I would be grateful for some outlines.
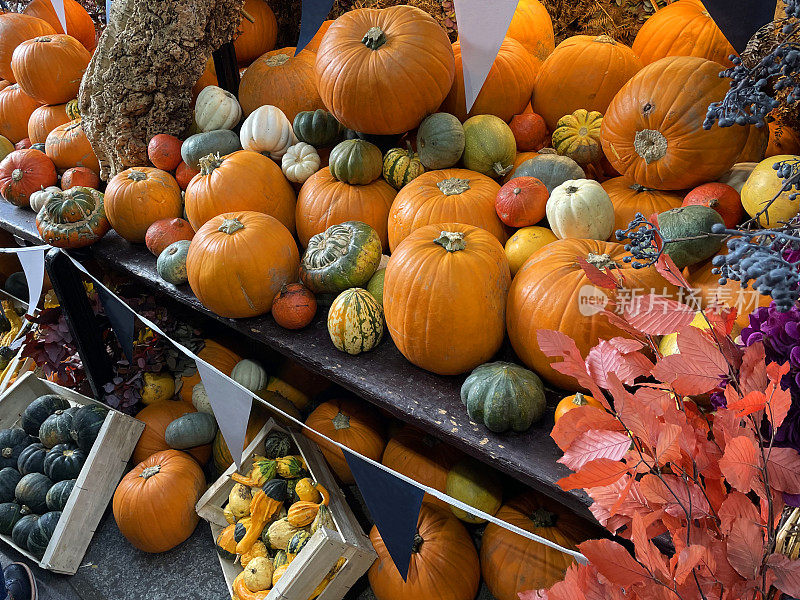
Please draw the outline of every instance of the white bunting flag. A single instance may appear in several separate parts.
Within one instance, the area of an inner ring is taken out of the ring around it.
[[[29,250],[25,249],[16,253],[19,259],[26,277],[29,293],[27,314],[33,315],[42,292],[45,268],[44,264],[45,254],[45,248],[41,247],[37,247]]]
[[[67,24],[65,8],[64,4],[64,0],[51,0],[52,5],[58,18],[64,32],[68,34],[71,33],[67,31]]]

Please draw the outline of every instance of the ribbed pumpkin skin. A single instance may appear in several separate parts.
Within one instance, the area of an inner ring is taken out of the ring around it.
[[[0,500],[4,503],[13,501],[15,498],[15,489],[21,478],[20,474],[15,467],[10,466],[0,469]]]
[[[26,93],[43,104],[63,104],[76,97],[82,78],[91,58],[90,53],[72,35],[56,34],[35,38],[24,42],[15,49],[12,58],[12,68],[17,81]]]
[[[637,34],[632,47],[645,66],[667,56],[691,56],[703,58],[717,62],[727,67],[733,66],[728,57],[736,52],[699,0],[680,0],[660,9],[646,21]]]
[[[99,162],[84,131],[80,118],[54,128],[48,135],[45,142],[45,152],[53,161],[60,173],[72,167],[82,166],[90,169],[96,173],[100,173]]]
[[[765,127],[759,128],[752,126],[747,126],[748,134],[747,140],[739,155],[736,160],[737,163],[742,162],[759,162],[764,159],[772,138],[772,129],[774,126],[774,122]]]
[[[574,562],[570,556],[517,535],[498,526],[490,523],[485,530],[480,553],[481,571],[490,591],[497,600],[518,600],[517,593],[525,590],[546,588],[563,579],[565,571]],[[500,508],[495,516],[499,519],[550,540],[564,547],[575,549],[576,545],[593,536],[594,532],[585,525],[581,519],[543,496],[531,492],[512,500]],[[534,522],[531,517],[544,518],[555,514],[555,524],[551,526],[545,521]]]
[[[317,109],[313,111],[304,111],[296,115],[293,121],[293,129],[298,140],[304,142],[313,146],[317,149],[332,146],[338,142],[343,132],[342,126],[331,114],[323,109]]]
[[[311,429],[360,453],[376,461],[380,461],[386,442],[383,436],[383,427],[380,417],[372,407],[359,400],[346,398],[331,400],[320,405],[309,415],[306,423]],[[354,480],[342,450],[305,429],[304,434],[318,444],[329,465],[343,483],[352,484]]]
[[[218,161],[212,161],[212,168],[202,169],[200,175],[194,177],[187,188],[185,196],[187,218],[195,231],[212,218],[223,213],[238,211],[253,211],[267,214],[277,219],[291,232],[295,232],[295,208],[296,200],[294,191],[276,163],[258,152],[242,150],[228,155]]]
[[[113,228],[124,238],[133,243],[143,243],[148,228],[159,219],[181,217],[182,207],[180,188],[174,178],[167,172],[147,167],[138,167],[124,170],[113,177],[107,186],[105,197],[106,214]]]
[[[0,15],[0,78],[15,84],[16,80],[11,66],[12,56],[15,48],[24,41],[41,36],[57,33],[48,22],[34,16],[10,12]]]
[[[221,316],[232,318],[242,318],[256,316],[270,311],[274,297],[284,284],[298,280],[299,253],[292,235],[277,219],[265,214],[248,211],[223,213],[211,219],[197,231],[191,243],[187,260],[188,279],[192,290],[204,306]],[[226,233],[219,229],[234,225],[232,233]],[[234,220],[244,227],[240,227],[229,222]]]
[[[386,267],[383,302],[388,330],[399,351],[414,364],[439,375],[457,375],[488,361],[499,349],[505,333],[505,303],[510,281],[510,272],[503,247],[494,236],[480,228],[459,223],[440,223],[423,227],[410,234],[394,251]],[[444,231],[463,235],[464,249],[451,252],[435,242]]]
[[[537,68],[553,51],[555,47],[554,32],[551,18],[547,10],[539,0],[520,0],[517,6],[508,30],[507,36],[516,40],[522,44],[530,54]]]
[[[288,47],[266,53],[250,65],[241,80],[239,87],[239,101],[245,114],[248,115],[262,105],[271,105],[280,108],[291,122],[299,112],[325,108],[315,85],[314,64],[316,56],[312,51],[304,50],[295,56],[295,47]]]
[[[194,408],[189,402],[180,402],[168,400],[154,403],[147,406],[134,416],[139,420],[144,422],[146,426],[133,452],[133,462],[141,462],[156,453],[170,449],[165,440],[165,433],[169,424],[176,419],[188,413],[196,412]],[[204,465],[209,459],[211,452],[210,444],[190,449],[189,454],[195,458],[199,464]]]
[[[582,286],[592,286],[577,261],[577,257],[588,258],[590,254],[609,256],[617,265],[617,272],[626,282],[628,289],[641,289],[641,294],[666,292],[669,297],[675,297],[676,290],[653,267],[634,269],[622,261],[626,253],[622,244],[592,240],[565,239],[552,242],[536,252],[517,272],[509,290],[506,317],[507,330],[512,345],[519,358],[530,368],[548,382],[566,390],[579,391],[579,387],[573,378],[555,371],[550,365],[552,359],[544,355],[539,348],[536,331],[540,329],[550,329],[560,331],[573,339],[583,356],[601,339],[628,335],[610,324],[606,316],[599,314],[584,316],[579,312],[578,293]],[[608,297],[613,300],[616,296],[615,290],[609,290]]]
[[[113,511],[115,520],[120,530],[129,542],[140,550],[153,553],[166,551],[185,541],[193,532],[199,520],[195,510],[196,503],[205,488],[205,478],[201,469],[189,455],[176,450],[167,450],[153,455],[138,465],[123,477],[113,497]]]
[[[0,90],[0,134],[15,144],[28,136],[27,124],[34,111],[41,106],[38,102],[25,93],[16,83]],[[8,15],[0,15],[1,18]]]
[[[353,186],[336,180],[330,172],[330,168],[326,167],[312,175],[303,185],[298,197],[295,214],[297,226],[297,235],[302,246],[306,247],[311,237],[327,230],[330,226],[350,221],[361,221],[371,226],[378,233],[385,251],[389,246],[387,224],[390,209],[397,193],[395,189],[385,181],[379,179],[366,186]]]
[[[653,214],[680,207],[684,196],[679,192],[654,190],[644,187],[625,177],[617,177],[605,181],[601,185],[608,194],[613,204],[615,217],[614,230],[609,238],[610,241],[616,241],[615,232],[621,229],[626,229],[637,213],[642,213],[647,219]]]
[[[243,16],[239,24],[238,30],[240,34],[234,41],[236,56],[239,65],[248,65],[264,53],[273,49],[277,40],[278,26],[274,12],[264,0],[245,0],[243,9],[254,19],[254,24]]]
[[[91,188],[75,187],[62,192],[53,192],[37,215],[36,222],[37,230],[44,241],[53,246],[65,248],[76,248],[90,245],[106,234],[111,228],[105,212],[102,193]]]
[[[76,480],[72,479],[70,480],[63,480],[56,483],[47,491],[46,500],[48,510],[53,511],[60,511],[64,509],[76,482]]]
[[[34,443],[23,450],[18,457],[17,468],[21,475],[25,475],[34,472],[43,473],[43,468],[45,456],[48,452],[42,443]]]
[[[18,458],[25,449],[29,445],[34,441],[22,428],[16,427],[11,429],[0,430],[0,468],[11,467],[17,468],[18,464]]]
[[[61,511],[53,511],[45,514],[40,517],[29,534],[27,542],[27,548],[36,557],[41,560],[55,531],[56,527],[61,516]]]
[[[96,47],[96,33],[94,24],[91,17],[83,7],[76,0],[64,0],[64,5],[68,34],[74,37],[91,53]],[[24,10],[24,14],[39,18],[49,23],[56,33],[65,34],[51,0],[32,0]]]
[[[46,512],[46,493],[51,488],[53,483],[49,478],[42,474],[38,473],[32,473],[22,477],[17,484],[15,490],[15,495],[18,503],[26,505],[35,513],[40,514]]]
[[[418,177],[404,187],[397,195],[388,216],[389,230],[389,245],[392,252],[414,231],[427,225],[446,222],[455,222],[481,227],[497,238],[501,243],[505,243],[507,236],[504,225],[497,215],[494,204],[500,185],[485,175],[464,169],[448,169],[427,172]]]
[[[561,42],[542,65],[535,85],[532,103],[533,111],[543,117],[550,131],[555,131],[558,119],[581,108],[591,111],[598,111],[604,114],[614,96],[630,78],[642,68],[642,63],[629,47],[606,36],[590,36],[581,35],[568,38]]]
[[[339,143],[332,150],[329,157],[329,167],[333,176],[340,181],[354,185],[367,185],[381,176],[383,162],[383,156],[380,150],[376,145],[361,139],[350,139]]]
[[[470,536],[466,529],[450,512],[427,504],[422,505],[416,530],[422,540],[421,544],[411,556],[407,580],[403,581],[376,527],[371,528],[370,539],[379,557],[368,572],[368,579],[377,600],[405,600],[413,598],[435,598],[439,600],[472,600],[477,593],[480,581],[480,567],[477,552]]]
[[[788,126],[782,125],[777,122],[772,122],[768,124],[769,130],[769,137],[767,146],[765,152],[765,157],[788,154],[796,154],[800,153],[800,138],[796,132]],[[760,162],[761,158],[752,162]]]
[[[39,190],[56,184],[56,172],[53,163],[40,150],[26,149],[13,151],[0,162],[0,195],[9,202],[17,206],[24,207],[30,206],[30,195]]]
[[[351,288],[340,293],[330,307],[327,320],[328,331],[332,342],[338,350],[354,355],[374,349],[382,339],[384,331],[382,309],[373,296],[363,289],[359,288]]]
[[[603,119],[601,140],[604,152],[613,167],[620,173],[647,187],[668,190],[686,189],[718,178],[734,164],[749,134],[745,127],[713,128],[707,131],[702,128],[708,105],[723,98],[730,84],[718,76],[722,69],[718,63],[695,57],[671,57],[662,59],[642,69],[620,91],[608,107]]]
[[[66,104],[49,106],[41,106],[32,112],[28,122],[28,136],[32,143],[45,143],[48,135],[52,130],[59,126],[67,123],[72,120],[67,114],[66,108]]]
[[[315,69],[320,96],[327,109],[345,126],[359,132],[382,135],[397,134],[414,129],[426,115],[435,112],[450,90],[455,74],[455,66],[451,44],[445,32],[431,16],[417,8],[403,5],[384,9],[357,9],[344,14],[331,25],[321,43],[316,58]],[[376,50],[364,43],[365,34],[377,27],[385,36],[385,44],[372,43]],[[397,97],[399,90],[405,90],[402,100]]]

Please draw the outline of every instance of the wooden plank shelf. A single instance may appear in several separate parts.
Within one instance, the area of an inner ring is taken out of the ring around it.
[[[588,509],[591,500],[583,491],[565,492],[555,482],[571,472],[556,461],[562,454],[549,436],[556,402],[562,394],[548,389],[548,409],[544,417],[524,434],[495,434],[470,420],[460,399],[460,387],[465,377],[442,377],[415,367],[402,356],[388,335],[374,351],[352,357],[336,350],[330,340],[326,325],[327,309],[321,308],[312,324],[301,331],[289,331],[278,326],[270,315],[242,320],[235,320],[218,317],[203,307],[191,292],[188,285],[176,287],[163,281],[156,272],[155,259],[143,246],[131,245],[112,231],[90,248],[92,256],[105,265],[156,291],[163,293],[202,314],[226,325],[237,332],[269,347],[387,411],[401,420],[416,426],[556,500],[583,517],[595,521]],[[35,228],[35,214],[0,201],[0,227],[29,242],[41,243]],[[514,360],[513,352],[507,344],[496,358]]]

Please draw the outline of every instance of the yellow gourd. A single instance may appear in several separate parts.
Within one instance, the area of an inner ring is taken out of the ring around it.
[[[320,506],[316,516],[311,526],[311,532],[312,534],[322,527],[324,527],[333,531],[336,531],[336,527],[329,508],[324,504]]]
[[[147,405],[157,402],[169,400],[175,395],[175,384],[173,376],[168,373],[148,373],[143,374],[143,386],[141,392],[142,402]]]
[[[244,570],[244,575],[243,579],[244,583],[250,591],[257,592],[269,589],[272,585],[273,567],[271,561],[265,557],[256,557],[249,562]]]
[[[288,546],[289,541],[297,532],[302,530],[302,528],[296,527],[289,523],[288,519],[284,518],[275,522],[270,525],[266,536],[268,544],[273,548],[279,550],[286,550]]]
[[[295,492],[300,500],[309,502],[318,503],[321,501],[321,495],[317,489],[314,481],[310,478],[303,478],[298,481],[295,487]]]
[[[223,514],[226,520],[230,524],[234,524],[237,520],[235,515],[234,515],[232,509],[231,511],[230,503],[227,503],[223,510]]]
[[[228,502],[228,507],[237,520],[242,518],[250,514],[250,505],[252,498],[251,489],[247,486],[239,483],[235,483],[229,495]]]
[[[289,400],[297,409],[302,410],[308,404],[310,400],[309,396],[283,380],[275,376],[271,376],[266,387],[267,390],[278,393]]]
[[[297,527],[303,527],[313,522],[317,515],[320,505],[317,503],[305,501],[301,500],[293,504],[289,509],[287,517],[289,523]]]
[[[749,175],[741,191],[741,201],[746,212],[752,217],[759,213],[766,205],[781,189],[783,181],[772,167],[777,162],[800,158],[794,155],[777,155],[761,161]],[[788,198],[793,191],[789,190],[784,192],[772,203],[767,211],[759,217],[760,224],[764,227],[775,227],[779,222],[788,221],[799,213],[797,200],[792,201]]]

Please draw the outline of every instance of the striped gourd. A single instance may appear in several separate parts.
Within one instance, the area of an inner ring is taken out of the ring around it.
[[[398,190],[426,171],[419,157],[412,149],[409,142],[407,149],[394,148],[388,151],[384,157],[383,166],[383,175],[387,182]]]
[[[381,307],[370,293],[361,288],[351,288],[341,293],[334,301],[330,309],[327,323],[330,336],[337,349],[352,355],[371,350],[379,344],[383,335],[383,312]]]

